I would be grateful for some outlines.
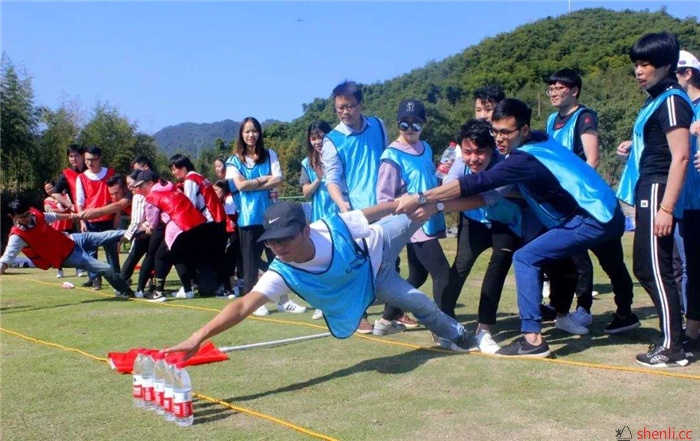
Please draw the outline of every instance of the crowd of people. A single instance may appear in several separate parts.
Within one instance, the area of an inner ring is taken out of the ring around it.
[[[660,338],[635,359],[647,367],[686,366],[691,355],[700,353],[700,238],[687,232],[700,228],[700,157],[698,151],[700,108],[700,62],[669,33],[655,33],[642,36],[629,51],[637,82],[649,95],[632,128],[632,139],[621,141],[616,153],[627,160],[617,193],[595,171],[600,161],[597,113],[579,102],[583,87],[579,73],[565,67],[550,76],[546,90],[554,110],[542,132],[531,127],[531,109],[521,100],[506,96],[502,87],[490,85],[474,91],[475,115],[456,130],[456,156],[443,180],[437,177],[432,148],[421,136],[429,120],[424,104],[418,99],[403,99],[397,109],[398,137],[392,141],[381,118],[365,115],[362,88],[350,80],[333,88],[332,98],[339,121],[335,127],[323,120],[313,122],[306,131],[307,155],[302,161],[299,185],[307,204],[277,202],[277,190],[284,180],[277,153],[264,144],[263,129],[254,117],[243,119],[232,155],[214,160],[215,183],[198,173],[188,157],[174,154],[169,163],[174,183],[157,174],[148,158],[135,158],[126,177],[102,165],[99,147],[68,147],[69,167],[54,181],[45,183],[44,213],[19,200],[10,211],[15,224],[0,264],[1,274],[21,250],[41,268],[55,267],[62,278],[65,266],[88,270],[86,286],[100,290],[103,275],[120,296],[166,301],[165,280],[174,266],[182,287],[172,297],[188,299],[198,295],[238,298],[187,340],[167,350],[193,353],[205,339],[235,325],[248,315],[269,315],[266,303],[275,303],[279,312],[302,313],[307,309],[288,298],[291,291],[315,308],[313,319],[324,319],[334,337],[345,338],[356,332],[385,336],[424,324],[438,345],[456,351],[475,351],[504,356],[547,357],[551,351],[541,332],[543,321],[554,320],[556,328],[575,335],[587,334],[593,321],[593,253],[612,284],[616,309],[605,333],[624,333],[641,326],[633,307],[633,282],[625,261],[621,240],[626,221],[619,200],[636,208],[632,271],[653,301],[659,316]],[[472,335],[456,320],[455,306],[477,257],[491,247],[492,252],[481,287],[476,328]],[[522,336],[503,348],[492,336],[503,287],[513,265]],[[456,255],[451,265],[440,243],[446,232],[445,212],[459,212]],[[381,317],[370,324],[365,311],[375,300],[385,304]],[[116,242],[120,239],[131,243],[127,258],[121,267]],[[405,244],[408,272],[405,281],[399,274],[399,254]],[[431,276],[432,300],[418,290]],[[140,260],[141,266],[134,292],[128,285]],[[543,304],[543,279],[549,280],[549,304]],[[95,260],[98,245],[104,247],[107,263]],[[119,229],[123,215],[130,218],[128,229]]]

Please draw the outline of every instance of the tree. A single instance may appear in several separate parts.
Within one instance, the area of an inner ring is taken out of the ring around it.
[[[38,139],[39,121],[39,113],[34,104],[34,96],[31,80],[26,74],[20,76],[9,57],[3,53],[0,63],[0,113],[2,117],[0,121],[0,139],[1,155],[0,182],[4,191],[12,191],[17,192],[39,187],[41,170],[35,166],[40,155]]]
[[[75,142],[80,131],[80,120],[79,107],[76,101],[72,103],[62,103],[60,107],[55,111],[44,107],[41,112],[41,123],[45,127],[40,136],[40,142],[42,154],[41,159],[43,163],[43,169],[50,170],[50,176],[57,176],[62,168],[67,165],[67,161],[66,150],[69,145]]]

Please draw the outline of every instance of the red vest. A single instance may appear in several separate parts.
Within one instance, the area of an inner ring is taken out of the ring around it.
[[[64,234],[59,232],[45,222],[44,214],[34,208],[30,208],[30,211],[34,216],[36,220],[36,227],[24,230],[14,225],[9,232],[18,236],[26,242],[29,246],[23,248],[22,252],[34,263],[36,267],[46,270],[52,267],[56,268],[60,268],[65,260],[73,251],[76,245],[69,237]]]
[[[44,206],[49,206],[52,212],[61,213],[70,213],[70,210],[66,209],[61,205],[57,201],[51,197],[47,197],[44,201]],[[73,229],[73,222],[69,219],[62,219],[54,222],[50,224],[53,228],[60,232]]]
[[[157,207],[168,214],[173,222],[183,231],[187,231],[200,225],[206,222],[206,219],[202,213],[198,211],[186,195],[177,187],[173,187],[173,191],[150,191],[146,198],[147,202]]]
[[[83,173],[78,176],[80,180],[85,194],[85,204],[83,208],[100,208],[110,204],[111,202],[111,197],[107,186],[106,181],[115,174],[114,169],[108,167],[107,172],[103,178],[99,180],[94,180],[90,179]],[[96,222],[113,220],[116,214],[108,214],[103,216],[89,220],[89,222]]]
[[[225,221],[227,217],[223,206],[212,186],[211,182],[208,179],[197,173],[191,172],[186,176],[185,180],[190,180],[194,182],[198,185],[200,193],[202,194],[205,204],[215,222],[219,223]]]
[[[81,172],[77,172],[71,168],[68,168],[63,171],[63,173],[66,178],[67,184],[68,184],[71,201],[74,205],[76,202],[76,182]]]

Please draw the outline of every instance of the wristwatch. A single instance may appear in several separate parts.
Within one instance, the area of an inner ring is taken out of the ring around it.
[[[421,206],[425,205],[427,202],[427,198],[424,194],[424,193],[419,191],[417,194],[418,196],[418,205]]]
[[[437,211],[439,213],[443,212],[445,208],[444,203],[440,201],[438,201],[436,205]]]

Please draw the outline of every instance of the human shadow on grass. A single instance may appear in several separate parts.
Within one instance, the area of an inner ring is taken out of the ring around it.
[[[297,391],[327,382],[364,372],[376,372],[381,374],[394,375],[404,374],[413,371],[430,360],[447,356],[466,356],[466,354],[454,354],[432,351],[427,351],[423,349],[416,349],[411,351],[394,355],[364,360],[356,364],[325,375],[302,382],[293,384],[275,389],[261,392],[249,395],[228,398],[224,400],[229,403],[254,400],[268,396]]]
[[[208,423],[223,420],[239,413],[238,411],[223,407],[217,403],[201,400],[194,399],[193,404],[193,412],[195,416],[194,423],[195,425]]]

